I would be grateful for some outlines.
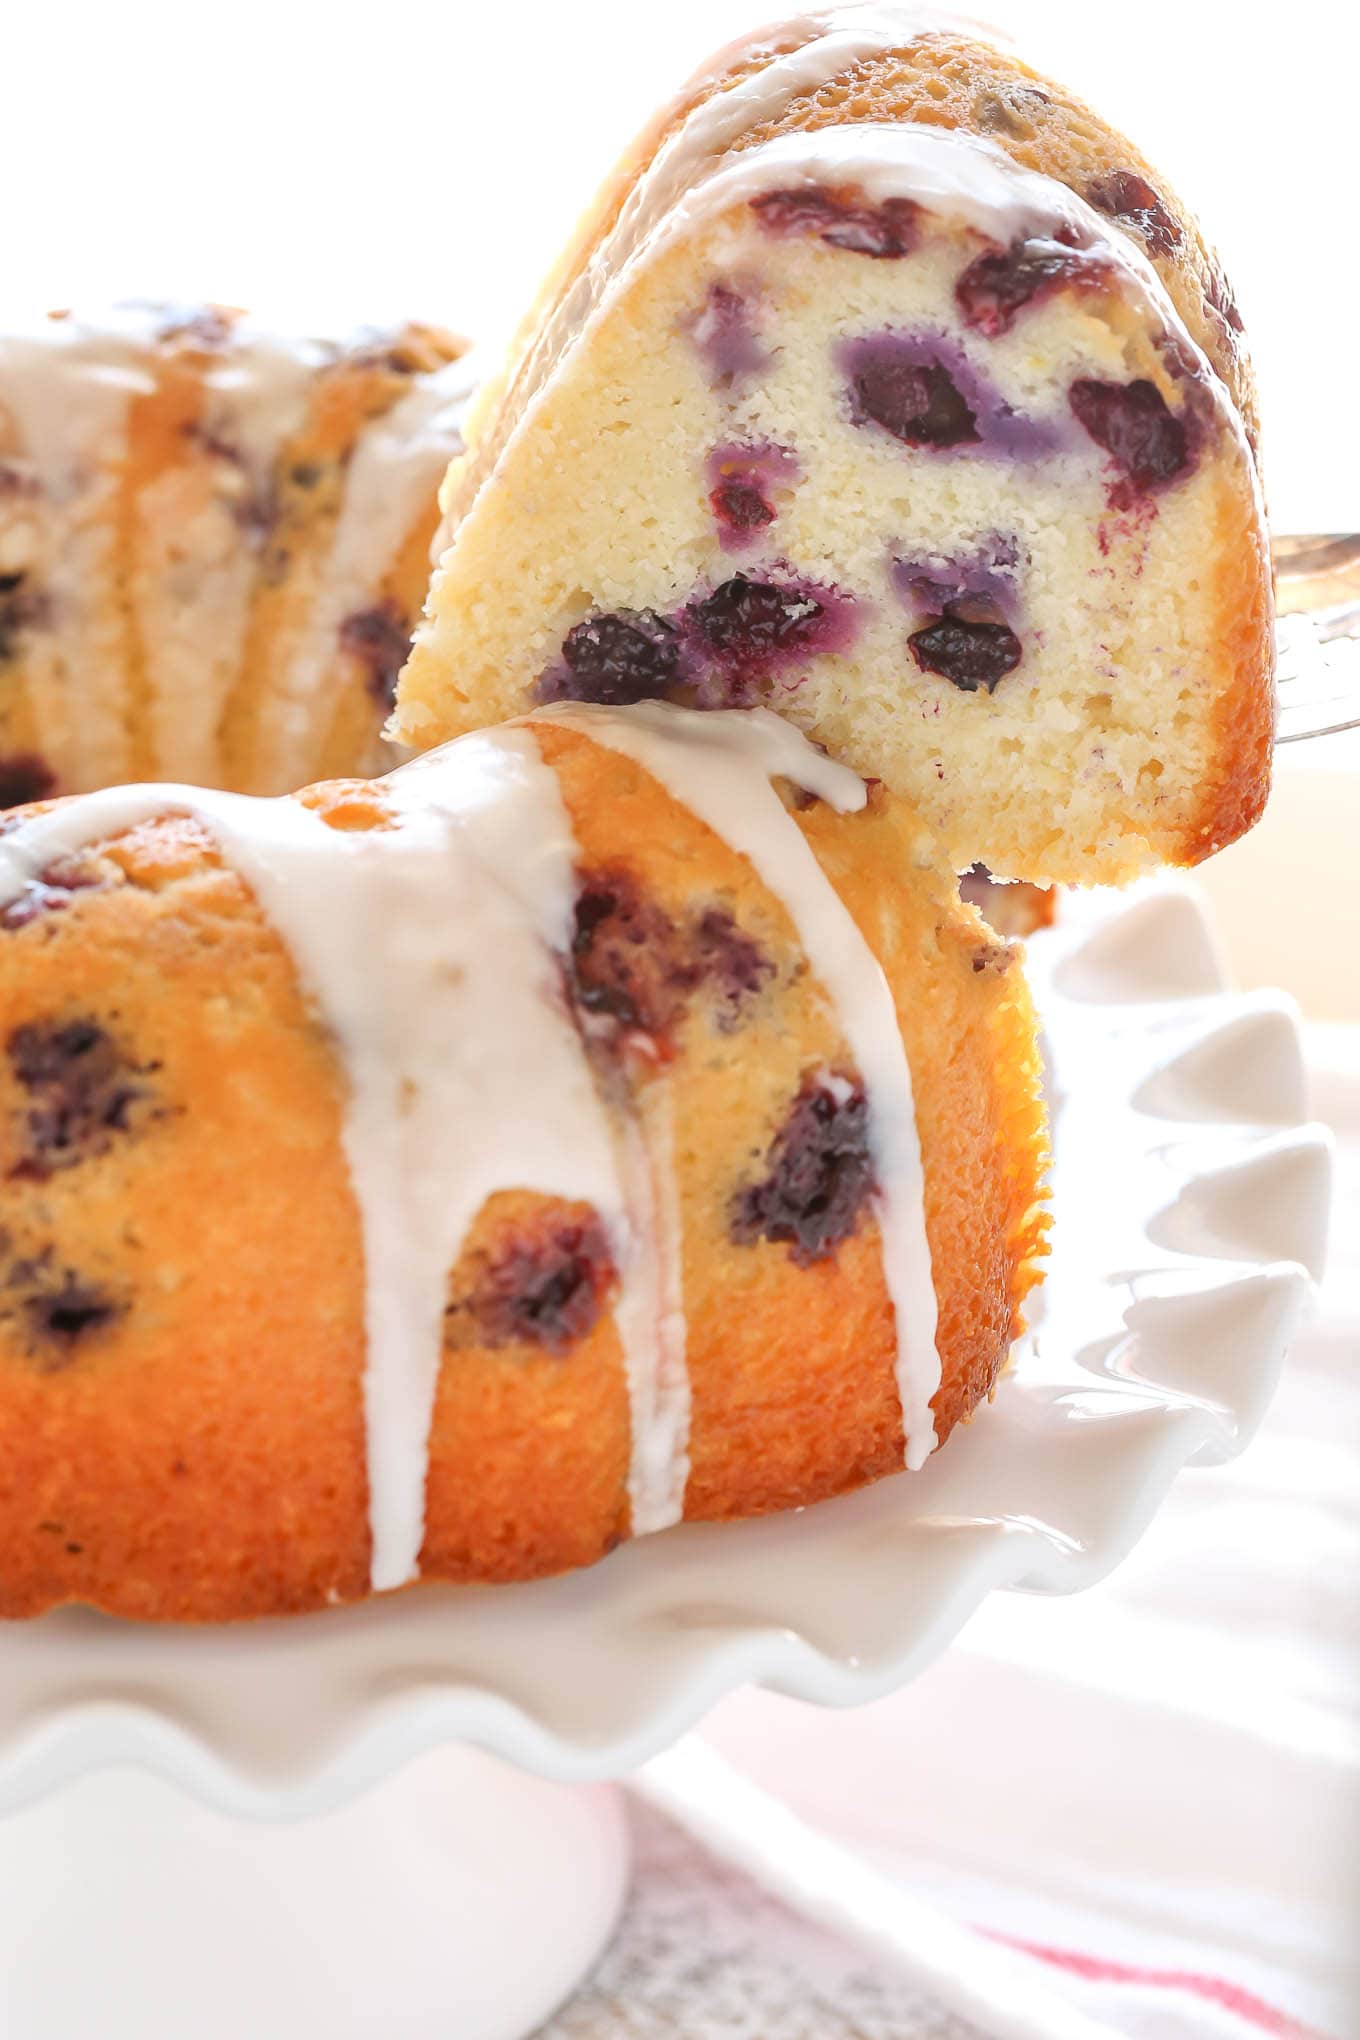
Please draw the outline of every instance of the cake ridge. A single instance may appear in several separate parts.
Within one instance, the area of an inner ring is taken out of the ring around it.
[[[941,1381],[933,1273],[924,1216],[924,1180],[910,1068],[883,969],[770,782],[778,775],[847,813],[863,809],[867,791],[858,776],[817,752],[792,726],[762,709],[703,713],[643,702],[622,711],[568,703],[538,712],[632,758],[750,863],[763,883],[787,908],[810,966],[829,994],[865,1090],[885,1276],[895,1315],[896,1368],[908,1470],[918,1470],[937,1443],[931,1404]]]
[[[530,1190],[593,1206],[609,1234],[621,1282],[616,1317],[625,1351],[632,1416],[629,1487],[634,1535],[665,1528],[683,1513],[689,1407],[669,1125],[634,1122],[629,1155],[614,1145],[585,1048],[558,993],[561,960],[570,948],[578,850],[555,777],[534,736],[538,725],[565,727],[629,758],[748,862],[788,912],[863,1082],[885,1279],[893,1306],[906,1465],[917,1468],[937,1443],[931,1404],[941,1381],[923,1172],[908,1059],[883,969],[773,786],[782,777],[843,813],[865,807],[865,785],[768,712],[712,715],[649,703],[627,712],[568,705],[420,756],[366,790],[376,827],[335,827],[290,795],[272,800],[175,785],[116,787],[59,803],[0,836],[0,914],[78,852],[161,818],[184,816],[202,824],[281,938],[348,1077],[344,1143],[364,1239],[367,1426],[373,1590],[392,1590],[416,1577],[424,1534],[427,1457],[448,1277],[477,1212],[500,1189]]]
[[[462,419],[477,382],[477,367],[466,355],[423,378],[362,433],[347,470],[344,497],[325,568],[324,579],[304,635],[270,703],[270,713],[258,737],[258,770],[264,782],[282,783],[294,759],[316,751],[335,708],[323,695],[328,665],[347,616],[358,612],[372,587],[376,569],[385,570],[435,494],[450,460],[461,446]]]
[[[438,479],[461,444],[461,419],[473,386],[459,341],[417,323],[329,340],[279,333],[233,308],[134,302],[97,313],[54,313],[0,337],[0,585],[15,621],[0,648],[0,755],[37,757],[60,792],[155,777],[278,793],[338,769],[380,769],[396,760],[377,735],[426,580]],[[347,623],[380,616],[389,641],[372,650],[345,635]],[[272,691],[280,712],[263,714]]]

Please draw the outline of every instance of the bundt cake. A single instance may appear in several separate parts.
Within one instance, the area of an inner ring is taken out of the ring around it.
[[[961,869],[981,859],[999,876],[1038,882],[1119,881],[1158,861],[1193,864],[1252,824],[1267,792],[1272,718],[1269,567],[1255,457],[1254,397],[1238,314],[1219,266],[1183,205],[1129,144],[1066,92],[959,24],[889,6],[807,15],[726,51],[646,133],[597,202],[499,377],[481,392],[443,494],[445,521],[432,596],[398,689],[394,733],[418,747],[557,699],[618,703],[661,697],[703,708],[769,705],[862,774],[880,776],[937,830]]]
[[[428,581],[438,479],[455,449],[469,381],[458,342],[428,326],[362,334],[347,342],[278,339],[232,310],[132,306],[93,321],[62,313],[0,340],[0,806],[144,777],[280,792],[326,775],[382,769],[395,755],[376,740]]]
[[[223,1619],[320,1607],[414,1580],[507,1581],[593,1561],[630,1533],[799,1505],[921,1460],[993,1387],[1042,1249],[1042,1138],[1032,1010],[1012,952],[959,897],[953,872],[901,799],[827,758],[773,714],[566,705],[430,753],[377,782],[341,781],[269,801],[187,787],[134,786],[23,808],[0,828],[0,1615],[23,1616],[71,1599],[142,1618]]]

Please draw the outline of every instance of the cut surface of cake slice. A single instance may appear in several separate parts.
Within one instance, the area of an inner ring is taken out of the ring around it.
[[[727,54],[646,137],[590,217],[498,380],[482,393],[445,487],[441,561],[396,701],[395,734],[420,746],[545,701],[669,699],[701,707],[772,706],[858,772],[884,777],[937,830],[957,863],[1032,882],[1120,880],[1159,861],[1194,863],[1251,825],[1267,792],[1272,716],[1268,554],[1255,459],[1253,397],[1236,308],[1191,219],[1129,145],[1058,88],[965,31],[891,9],[851,9],[844,16],[806,17]]]

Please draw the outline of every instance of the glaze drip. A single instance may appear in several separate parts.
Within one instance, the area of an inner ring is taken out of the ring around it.
[[[656,1435],[678,1400],[675,1324],[660,1324],[672,1287],[651,1229],[651,1204],[629,1195],[583,1047],[560,998],[560,959],[570,946],[577,849],[553,774],[543,765],[531,732],[521,728],[473,738],[413,762],[381,783],[392,827],[340,832],[293,799],[261,800],[182,787],[128,787],[87,796],[39,817],[0,842],[0,905],[17,897],[58,858],[166,814],[188,814],[207,828],[289,949],[300,981],[334,1039],[349,1087],[343,1139],[365,1241],[367,1362],[365,1385],[374,1589],[398,1587],[417,1575],[423,1534],[425,1461],[440,1358],[448,1271],[480,1206],[498,1190],[521,1188],[593,1205],[607,1230],[622,1282],[617,1315],[634,1402],[632,1500],[641,1526],[656,1529],[679,1516],[684,1482],[669,1435]],[[665,1414],[652,1408],[658,1382]]]
[[[795,728],[768,710],[698,712],[643,702],[623,712],[588,704],[559,704],[536,712],[534,720],[550,718],[579,728],[596,742],[627,755],[749,862],[790,916],[810,965],[828,995],[864,1086],[876,1183],[875,1209],[883,1244],[885,1275],[896,1318],[897,1370],[909,1469],[920,1467],[937,1442],[930,1402],[940,1386],[935,1294],[924,1212],[924,1179],[909,1067],[890,988],[876,957],[771,782],[781,776],[845,813],[861,810],[868,795],[858,775],[815,750]]]
[[[533,719],[429,752],[376,784],[386,825],[340,830],[292,798],[265,800],[180,786],[122,786],[66,802],[0,838],[0,912],[72,853],[170,814],[196,819],[257,898],[334,1044],[347,1084],[343,1140],[365,1244],[365,1396],[374,1590],[397,1588],[419,1575],[429,1434],[442,1350],[448,1274],[483,1203],[500,1190],[523,1189],[594,1207],[621,1279],[614,1315],[623,1349],[633,1419],[629,1492],[635,1534],[661,1529],[683,1514],[689,1423],[682,1262],[669,1090],[663,1073],[641,1088],[632,1116],[616,1134],[561,990],[579,886],[577,845],[555,776],[539,754]],[[749,861],[789,914],[833,1006],[865,1091],[887,1282],[895,1312],[908,1465],[919,1466],[936,1440],[929,1405],[939,1381],[934,1299],[911,1085],[891,994],[880,966],[770,781],[781,776],[848,812],[864,806],[864,784],[768,712],[702,714],[653,703],[622,711],[568,704],[541,713],[634,760]]]
[[[38,622],[25,631],[16,692],[41,730],[43,756],[63,790],[156,775],[213,785],[225,776],[225,729],[249,710],[252,635],[261,603],[289,562],[269,549],[289,450],[315,410],[327,374],[357,356],[357,344],[276,336],[234,314],[173,315],[162,306],[132,304],[89,320],[64,313],[0,338],[0,447],[11,490],[0,539],[22,569]],[[343,475],[335,527],[292,607],[299,621],[286,648],[253,782],[275,789],[313,777],[336,709],[334,681],[345,618],[374,604],[457,450],[473,372],[460,360],[415,376],[389,409],[359,426]],[[136,423],[150,403],[173,429],[146,469]],[[180,418],[166,398],[186,372],[173,349],[182,342],[190,352],[196,409]]]
[[[993,24],[931,8],[861,5],[794,17],[780,31],[791,45],[770,50],[757,38],[743,55],[758,66],[700,99],[663,140],[644,170],[620,188],[618,213],[589,261],[567,286],[507,376],[486,385],[472,415],[471,454],[451,468],[440,497],[445,521],[434,548],[437,560],[512,437],[519,433],[565,359],[587,341],[611,299],[633,280],[637,264],[653,262],[675,242],[731,209],[760,200],[771,192],[853,185],[875,206],[902,200],[970,227],[994,247],[1061,233],[1079,265],[1096,259],[1186,350],[1229,431],[1242,438],[1235,408],[1185,328],[1149,260],[1120,228],[1055,178],[1022,168],[1005,151],[983,137],[911,123],[848,122],[742,146],[748,134],[780,118],[793,101],[923,35],[961,33],[1007,47],[1011,38]]]
[[[289,784],[297,765],[321,740],[334,706],[328,685],[346,617],[362,611],[426,505],[432,502],[450,460],[461,450],[461,421],[475,382],[465,358],[416,381],[408,393],[363,432],[348,467],[343,504],[330,549],[322,585],[305,631],[280,679],[261,738],[260,781],[274,785]]]

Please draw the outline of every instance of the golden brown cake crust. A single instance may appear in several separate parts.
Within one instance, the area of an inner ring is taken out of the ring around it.
[[[1216,712],[1217,763],[1207,782],[1201,812],[1178,861],[1193,866],[1243,835],[1261,818],[1271,787],[1275,723],[1273,578],[1268,537],[1258,501],[1242,491],[1223,499],[1223,518],[1228,528],[1220,533],[1222,568],[1217,589],[1218,639],[1224,670],[1231,676]]]
[[[289,951],[200,825],[173,817],[147,823],[46,873],[46,898],[0,925],[0,1616],[30,1615],[69,1599],[140,1619],[219,1620],[323,1607],[367,1592],[362,1238],[342,1148],[344,1084],[329,1038],[301,996]],[[892,1323],[875,1224],[867,1208],[834,1252],[800,1267],[785,1244],[733,1238],[733,1193],[768,1150],[809,1071],[845,1064],[846,1048],[782,907],[736,854],[631,761],[562,726],[539,731],[578,838],[582,879],[627,888],[672,931],[716,901],[769,961],[735,1029],[721,986],[697,989],[672,1014],[666,1039],[607,1054],[598,1074],[645,1117],[664,1086],[674,1120],[694,1412],[687,1517],[734,1517],[818,1499],[901,1466]],[[991,1391],[1043,1247],[1043,1138],[1032,1011],[1015,959],[954,892],[904,806],[879,791],[859,816],[812,804],[796,820],[888,974],[914,1071],[944,1377],[934,1407],[941,1436]],[[547,1228],[589,1228],[589,1213],[517,1191],[485,1204],[450,1276],[446,1341],[431,1439],[423,1577],[450,1580],[520,1579],[595,1560],[628,1532],[629,1409],[619,1337],[609,1310],[559,1348],[487,1331],[486,1268]],[[338,830],[385,826],[382,786],[340,781],[300,796]]]
[[[132,304],[92,315],[54,314],[21,333],[0,331],[0,809],[48,795],[152,777],[275,792],[329,774],[383,769],[379,733],[428,581],[439,475],[459,443],[455,411],[471,384],[453,369],[467,343],[424,323],[326,341],[265,330],[231,307]]]

